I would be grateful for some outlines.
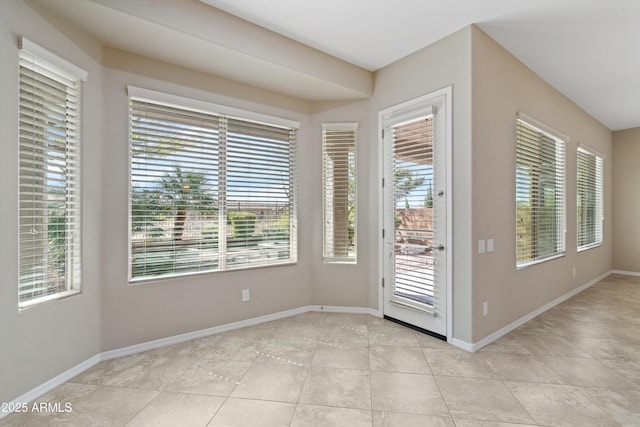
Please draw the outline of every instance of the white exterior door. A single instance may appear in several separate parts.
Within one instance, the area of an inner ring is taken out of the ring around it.
[[[448,289],[447,270],[449,245],[447,218],[448,195],[447,170],[447,145],[450,140],[449,110],[450,88],[380,112],[383,164],[383,219],[382,246],[383,311],[384,315],[442,336],[447,337],[447,307]]]

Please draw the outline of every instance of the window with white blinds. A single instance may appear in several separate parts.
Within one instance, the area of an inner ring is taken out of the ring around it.
[[[130,129],[131,164],[130,171],[130,281],[136,281],[214,271],[255,267],[295,262],[297,256],[296,239],[296,127],[270,124],[221,114],[215,105],[198,103],[198,108],[173,104],[137,96],[135,88],[130,89]]]
[[[323,124],[323,249],[323,262],[336,262],[355,263],[357,259],[356,242],[356,149],[357,123],[341,123],[337,124]]]
[[[578,251],[584,250],[601,245],[603,240],[603,158],[600,156],[580,146],[577,151],[577,247]]]
[[[20,41],[19,62],[19,280],[18,288],[20,309],[74,294],[80,292],[81,278],[81,236],[80,165],[82,80],[86,79],[86,73],[23,37]]]
[[[541,127],[545,125],[532,124],[532,119],[525,120],[518,118],[516,128],[516,254],[517,267],[523,267],[564,255],[565,247],[565,140],[556,133]]]

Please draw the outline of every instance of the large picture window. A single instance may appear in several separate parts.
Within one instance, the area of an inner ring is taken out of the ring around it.
[[[323,124],[323,258],[324,262],[340,262],[355,263],[357,258],[356,243],[357,238],[356,231],[356,145],[357,123]]]
[[[19,55],[19,279],[18,289],[20,309],[80,292],[81,272],[81,248],[80,157],[82,80],[86,80],[86,72],[22,37]]]
[[[142,89],[130,88],[130,198],[130,280],[134,281],[204,272],[291,263],[296,261],[296,144],[297,124],[289,122],[267,124],[267,120],[278,121],[274,118],[260,117],[256,120],[239,117],[242,113],[213,105],[193,102],[194,106],[188,105],[190,100],[159,95],[163,99],[171,98],[171,102],[156,100]]]
[[[591,248],[602,244],[603,234],[603,158],[600,156],[580,146],[577,151],[577,247],[579,251]]]
[[[517,268],[565,255],[565,139],[555,132],[522,114],[516,124],[516,257]]]

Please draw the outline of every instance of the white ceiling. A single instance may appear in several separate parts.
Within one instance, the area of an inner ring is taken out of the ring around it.
[[[237,16],[369,70],[377,70],[472,23],[477,25],[544,79],[612,130],[640,126],[640,1],[636,0],[317,0],[200,0]]]
[[[35,7],[60,16],[89,32],[108,45],[311,101],[362,98],[369,95],[372,81],[369,71],[377,70],[472,23],[477,25],[545,80],[609,128],[615,130],[640,126],[640,0],[199,0],[27,0]]]

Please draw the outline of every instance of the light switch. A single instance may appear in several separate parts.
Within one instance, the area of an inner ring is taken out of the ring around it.
[[[494,250],[494,238],[493,240],[492,238],[487,240],[487,244],[486,246],[487,252],[493,252]]]
[[[486,247],[485,240],[478,240],[478,253],[485,253],[486,251]]]

